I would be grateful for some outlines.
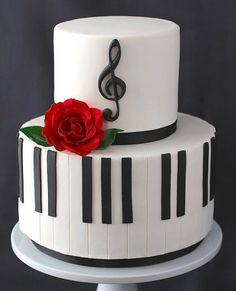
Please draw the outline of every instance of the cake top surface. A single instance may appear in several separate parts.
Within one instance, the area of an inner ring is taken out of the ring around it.
[[[155,18],[142,17],[130,16],[103,16],[101,17],[97,17],[81,18],[65,22],[59,24],[54,28],[57,30],[78,34],[85,36],[92,37],[98,36],[125,37],[133,37],[143,35],[151,35],[165,33],[178,30],[179,29],[178,25],[171,21]]]

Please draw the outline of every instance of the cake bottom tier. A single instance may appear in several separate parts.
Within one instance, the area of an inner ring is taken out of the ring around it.
[[[183,114],[178,114],[178,129],[174,134],[160,141],[144,144],[124,146],[114,146],[102,151],[95,150],[89,156],[83,157],[67,152],[58,152],[53,147],[47,148],[37,145],[20,132],[18,141],[19,183],[19,221],[20,229],[36,243],[50,250],[66,255],[89,259],[92,266],[95,258],[103,261],[103,265],[112,260],[125,261],[132,259],[138,259],[155,257],[185,249],[198,243],[207,235],[213,222],[215,165],[215,130],[213,126],[198,118]],[[43,125],[43,116],[28,122],[22,126]]]

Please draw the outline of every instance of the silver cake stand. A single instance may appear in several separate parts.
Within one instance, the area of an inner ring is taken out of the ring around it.
[[[17,223],[12,231],[11,238],[12,249],[18,258],[27,265],[43,273],[56,277],[69,280],[92,283],[98,283],[97,291],[138,291],[137,283],[141,283],[146,282],[164,279],[180,275],[193,270],[203,265],[211,260],[219,252],[222,242],[222,231],[218,224],[214,221],[212,229],[208,235],[197,248],[190,253],[179,258],[166,262],[154,265],[140,267],[118,268],[109,268],[89,267],[68,263],[51,257],[43,253],[37,249],[29,238],[21,232]]]

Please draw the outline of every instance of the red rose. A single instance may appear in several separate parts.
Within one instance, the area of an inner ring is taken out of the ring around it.
[[[67,99],[66,101],[53,104],[48,110],[45,115],[45,125],[42,131],[43,136],[44,136],[49,144],[54,146],[59,151],[67,150],[73,152],[82,156],[86,155],[99,146],[100,142],[104,137],[103,126],[103,119],[102,112],[96,108],[91,108],[84,102],[73,99]]]

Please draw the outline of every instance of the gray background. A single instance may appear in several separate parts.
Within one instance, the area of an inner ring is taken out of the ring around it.
[[[0,282],[1,290],[58,290],[95,290],[95,285],[70,282],[50,277],[32,270],[19,261],[12,252],[10,246],[10,231],[17,220],[16,177],[16,151],[15,142],[17,130],[23,122],[44,113],[45,109],[53,102],[53,57],[52,34],[53,28],[57,23],[75,18],[99,15],[136,15],[165,18],[174,21],[181,26],[181,54],[179,100],[179,110],[199,116],[212,123],[217,127],[219,138],[218,154],[217,193],[215,217],[222,227],[224,232],[224,244],[221,252],[212,262],[197,270],[179,277],[140,285],[140,290],[196,290],[201,291],[236,290],[236,232],[234,228],[235,216],[236,160],[236,92],[235,88],[236,78],[236,0],[230,0],[141,0],[131,1],[111,0],[107,1],[65,0],[0,0],[0,129],[1,133],[0,146],[0,249]]]

